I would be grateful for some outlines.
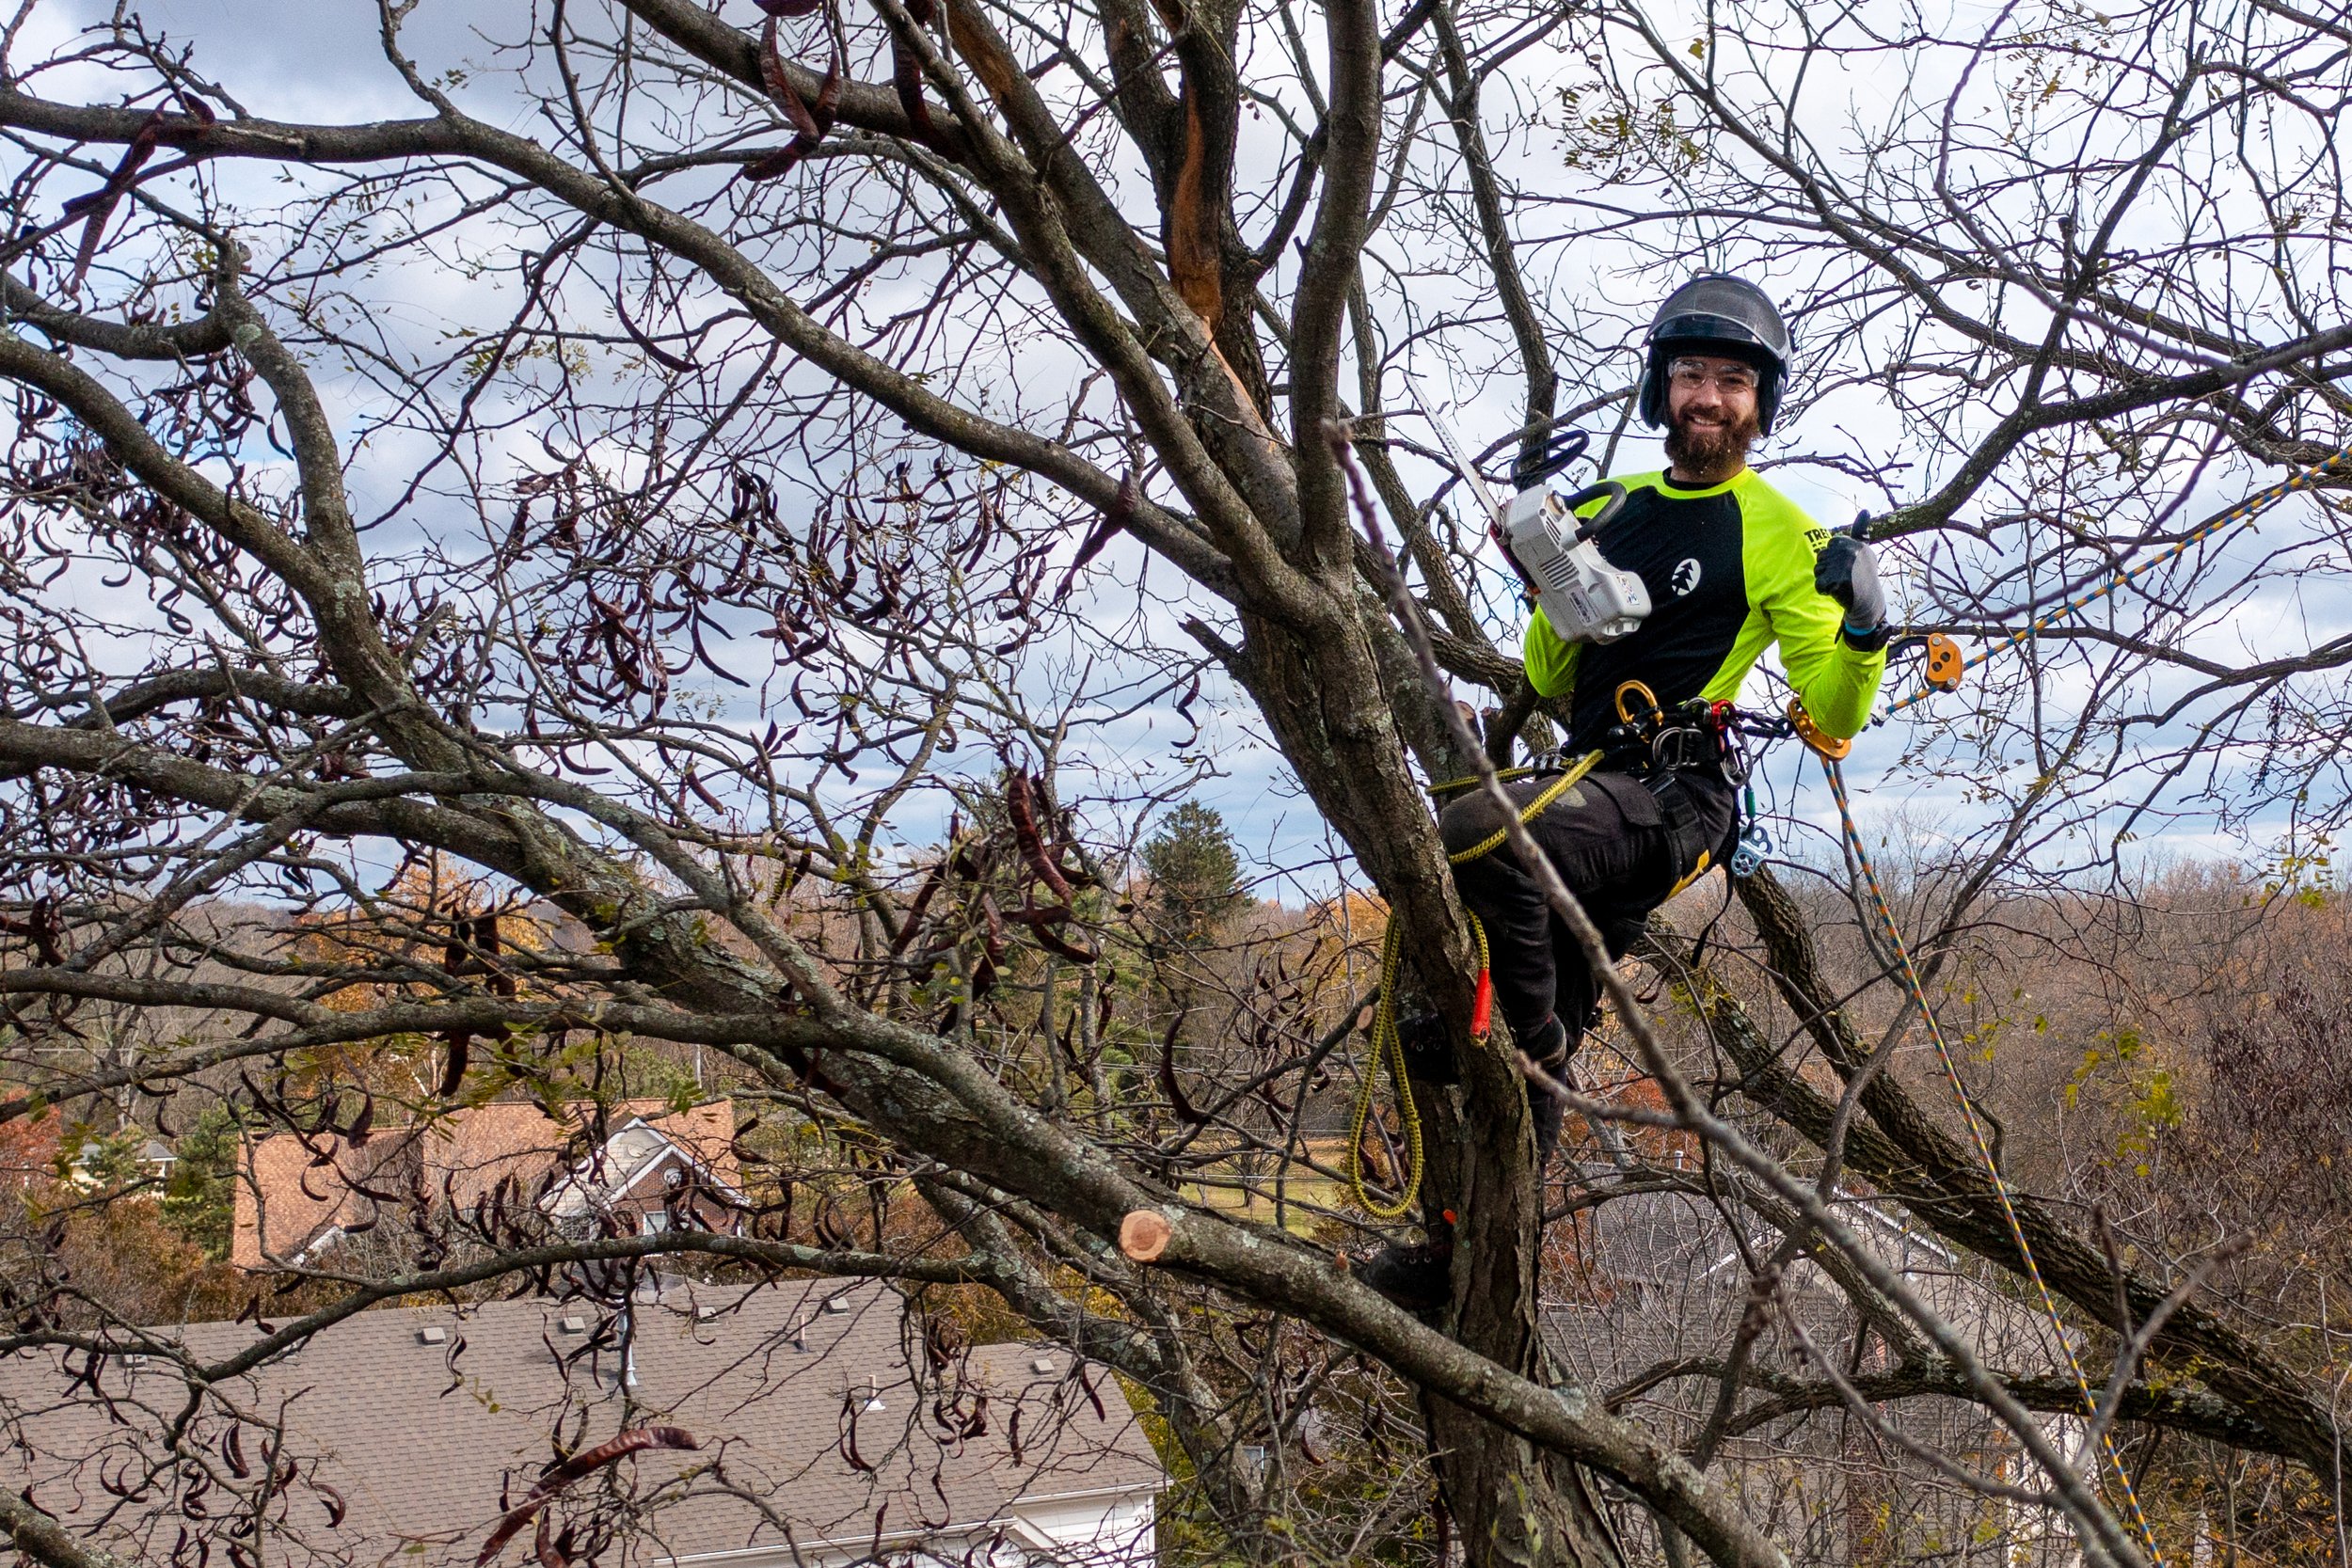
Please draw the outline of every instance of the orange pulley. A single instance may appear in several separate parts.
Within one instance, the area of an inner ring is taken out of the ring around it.
[[[1925,685],[1938,692],[1956,691],[1962,684],[1965,662],[1958,642],[1943,632],[1930,633],[1926,639]]]

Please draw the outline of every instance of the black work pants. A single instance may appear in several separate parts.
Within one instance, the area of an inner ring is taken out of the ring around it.
[[[1653,784],[1623,772],[1595,772],[1572,785],[1527,827],[1598,928],[1613,958],[1622,956],[1640,933],[1645,920],[1698,864],[1702,852],[1720,860],[1737,816],[1733,787],[1717,773],[1691,771]],[[1486,929],[1496,1003],[1518,1041],[1532,1041],[1556,1013],[1565,1026],[1572,1050],[1587,1026],[1599,996],[1598,983],[1575,939],[1508,843],[1454,868],[1459,895]],[[1488,838],[1504,821],[1500,809],[1480,790],[1449,805],[1440,816],[1441,836],[1450,854]],[[1506,786],[1519,810],[1554,781],[1536,777]]]

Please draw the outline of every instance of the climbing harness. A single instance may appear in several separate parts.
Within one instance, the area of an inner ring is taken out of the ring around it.
[[[1737,733],[1768,737],[1793,734],[1819,756],[1840,816],[1841,829],[1910,1002],[1916,1006],[2020,1259],[2056,1337],[2088,1417],[2095,1419],[2098,1406],[2064,1320],[2036,1260],[1979,1117],[1910,955],[1855,821],[1840,766],[1852,742],[1825,735],[1793,696],[1784,721],[1745,719],[1727,704],[1695,704],[1669,716],[1646,686],[1628,681],[1614,694],[1619,723],[1606,748],[1579,758],[1520,811],[1521,825],[1529,824],[1602,761],[1653,769],[1671,785],[1674,774],[1711,757],[1742,792],[1740,831],[1728,861],[1731,877],[1754,877],[1773,848],[1758,815],[1746,760],[1733,749]],[[1372,1031],[1372,1055],[1357,1095],[1348,1159],[1349,1183],[1358,1204],[1378,1220],[1403,1219],[1416,1204],[1424,1171],[1422,1127],[1411,1092],[1396,1017],[1402,927],[1391,918],[1384,937],[1379,992]],[[1899,640],[1896,649],[1920,648],[1925,655],[1921,689],[1886,707],[1874,723],[1961,685],[1965,672],[2122,589],[2233,524],[2328,478],[2352,471],[2352,444],[2217,515],[2151,558],[2036,617],[2026,626],[1970,656],[1943,632]],[[1395,1085],[1406,1148],[1406,1180],[1393,1205],[1375,1201],[1364,1180],[1362,1146],[1384,1065]],[[2102,1448],[2134,1529],[2154,1568],[2166,1563],[2110,1431],[2101,1432]],[[1492,983],[1486,932],[1473,914],[1469,923],[1480,955],[1472,1035],[1483,1039],[1490,1028]],[[1508,830],[1500,830],[1448,860],[1457,865],[1490,853],[1507,841]],[[1677,893],[1707,870],[1710,857],[1703,850]],[[1434,796],[1479,783],[1470,777],[1431,786]],[[1535,769],[1511,769],[1502,778],[1527,777]]]
[[[1917,1008],[1947,1082],[1959,1104],[1977,1154],[1997,1197],[2006,1227],[2055,1334],[2088,1416],[2095,1419],[2098,1404],[2075,1353],[2063,1318],[2040,1270],[1979,1117],[1897,924],[1855,820],[1837,759],[1820,753],[1821,765],[1838,809],[1844,839],[1868,894],[1879,925],[1895,958],[1894,968],[1913,1005]],[[2125,1504],[2129,1518],[2154,1568],[2164,1568],[2164,1560],[2109,1429],[2101,1431],[2101,1443]]]
[[[1677,893],[1709,869],[1721,846],[1693,844],[1698,813],[1678,789],[1677,775],[1695,768],[1718,766],[1735,784],[1745,784],[1747,765],[1734,739],[1737,715],[1730,704],[1696,702],[1667,710],[1645,683],[1627,680],[1613,695],[1617,723],[1602,736],[1604,744],[1564,767],[1518,813],[1519,824],[1529,827],[1592,770],[1603,767],[1643,775],[1658,797],[1678,863],[1691,867],[1667,895]],[[1424,1165],[1422,1124],[1408,1085],[1407,1064],[1397,1018],[1402,930],[1392,918],[1383,940],[1378,996],[1371,1029],[1371,1058],[1359,1082],[1354,1106],[1347,1165],[1350,1190],[1358,1204],[1377,1220],[1406,1217],[1417,1198]],[[1385,1070],[1395,1086],[1407,1165],[1396,1201],[1381,1203],[1370,1192],[1363,1174],[1363,1138],[1375,1108],[1378,1081]],[[1491,1028],[1493,985],[1486,935],[1476,914],[1465,911],[1479,957],[1471,1022],[1472,1038],[1486,1038]],[[1492,853],[1507,843],[1509,829],[1501,827],[1476,843],[1447,857],[1455,867]],[[1427,792],[1438,798],[1480,784],[1480,775],[1433,783]],[[1537,776],[1543,768],[1503,769],[1496,776],[1504,781]]]
[[[1603,735],[1606,767],[1642,778],[1659,802],[1677,864],[1685,869],[1664,895],[1670,900],[1712,868],[1727,847],[1725,839],[1704,834],[1700,805],[1692,799],[1684,776],[1713,769],[1736,791],[1747,784],[1750,764],[1740,738],[1749,722],[1730,702],[1695,700],[1664,709],[1645,683],[1631,679],[1621,683],[1613,698],[1618,722]]]
[[[1360,1079],[1354,1107],[1347,1164],[1350,1190],[1358,1204],[1377,1220],[1393,1221],[1409,1214],[1417,1199],[1425,1166],[1422,1127],[1407,1079],[1406,1056],[1397,1023],[1398,976],[1402,954],[1402,925],[1391,913],[1384,935],[1378,995],[1371,1031],[1371,1057]],[[1369,1192],[1363,1170],[1363,1139],[1374,1110],[1379,1078],[1385,1068],[1396,1089],[1398,1117],[1405,1136],[1406,1163],[1404,1182],[1393,1204],[1379,1203]],[[1493,990],[1486,934],[1476,915],[1465,911],[1479,959],[1471,1022],[1472,1037],[1483,1039],[1490,1032]],[[1531,824],[1602,761],[1602,753],[1595,750],[1571,763],[1518,813],[1520,825]],[[1503,827],[1467,849],[1448,854],[1449,864],[1457,865],[1484,857],[1507,842],[1508,829]],[[1482,779],[1472,776],[1430,785],[1430,794],[1440,795],[1479,784]],[[1505,780],[1532,776],[1535,768],[1514,768],[1498,775]]]

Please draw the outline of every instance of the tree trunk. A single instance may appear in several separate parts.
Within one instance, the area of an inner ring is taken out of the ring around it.
[[[1428,1161],[1421,1202],[1425,1219],[1454,1214],[1453,1336],[1464,1346],[1517,1372],[1549,1382],[1538,1327],[1541,1204],[1523,1080],[1502,1030],[1482,1045],[1468,1037],[1474,963],[1432,814],[1405,766],[1407,740],[1433,769],[1466,766],[1437,747],[1432,704],[1398,638],[1384,621],[1348,616],[1349,636],[1301,637],[1260,622],[1249,625],[1248,683],[1304,784],[1406,926],[1406,954],[1421,988],[1449,1022],[1461,1071],[1458,1090],[1416,1085]],[[1544,1564],[1585,1568],[1622,1568],[1617,1542],[1578,1467],[1433,1396],[1422,1407],[1441,1495],[1467,1560],[1478,1568]]]

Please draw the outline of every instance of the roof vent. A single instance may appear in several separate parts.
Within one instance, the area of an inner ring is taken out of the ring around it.
[[[439,1325],[427,1324],[417,1329],[417,1340],[421,1345],[437,1345],[445,1343],[448,1338],[447,1331]]]
[[[797,1352],[807,1352],[808,1346],[805,1323],[795,1322],[790,1329],[790,1338],[793,1349]]]
[[[826,1299],[822,1309],[829,1314],[842,1314],[849,1311],[849,1304],[845,1296],[838,1295]]]
[[[1031,1365],[1033,1372],[1039,1374],[1050,1374],[1056,1371],[1057,1368],[1056,1362],[1049,1356],[1041,1355],[1032,1360]]]
[[[579,1335],[586,1332],[586,1323],[584,1319],[578,1315],[566,1315],[559,1320],[558,1326],[561,1332],[566,1335]]]
[[[866,1399],[862,1409],[866,1413],[877,1413],[884,1411],[887,1407],[879,1393],[878,1380],[869,1377],[869,1385]]]
[[[148,1366],[150,1358],[148,1354],[143,1353],[131,1353],[122,1357],[123,1364],[127,1370],[135,1371],[142,1370]]]
[[[695,1311],[695,1317],[698,1322],[706,1322],[720,1316],[723,1309],[716,1305],[698,1305]]]

